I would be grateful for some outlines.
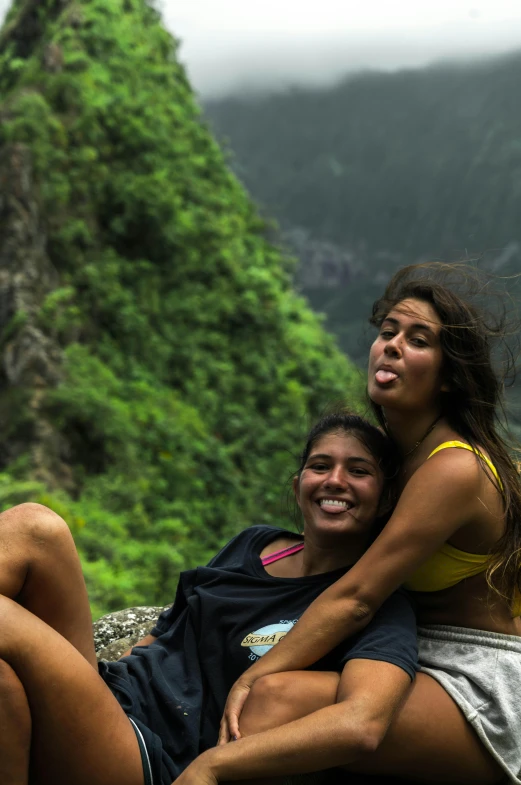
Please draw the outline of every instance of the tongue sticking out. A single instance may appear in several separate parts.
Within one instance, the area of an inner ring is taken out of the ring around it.
[[[378,370],[375,375],[376,381],[382,384],[386,384],[391,382],[398,378],[397,374],[391,371],[385,370]]]
[[[320,506],[322,510],[328,513],[333,514],[337,514],[345,512],[348,509],[347,504],[337,504],[330,502],[326,501],[321,502]]]

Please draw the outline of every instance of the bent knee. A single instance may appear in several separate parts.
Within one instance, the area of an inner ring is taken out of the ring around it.
[[[16,529],[28,531],[37,534],[46,531],[65,527],[68,528],[65,522],[59,515],[49,508],[38,503],[30,502],[26,502],[15,506],[5,511],[0,514],[0,520],[6,525]]]
[[[329,705],[335,702],[339,681],[339,674],[335,672],[307,671],[294,671],[270,674],[260,678],[253,684],[248,700],[256,699],[267,702],[284,702],[299,703],[303,701]]]
[[[276,673],[259,678],[252,687],[241,716],[240,727],[242,735],[249,735],[277,727],[293,719],[291,715],[293,710],[297,693],[294,674]]]
[[[27,502],[16,506],[2,514],[11,527],[38,546],[44,545],[53,540],[70,536],[70,531],[66,522],[56,513],[46,506],[36,503]]]
[[[265,706],[274,703],[278,704],[282,703],[291,702],[302,694],[302,689],[298,683],[298,676],[294,673],[274,673],[259,678],[252,686],[248,700],[250,704],[254,702]]]
[[[253,685],[244,709],[241,721],[241,734],[245,726],[249,734],[281,725],[304,716],[326,706],[334,703],[338,687],[339,675],[333,672],[310,672],[299,671],[295,672],[275,673],[259,678]]]

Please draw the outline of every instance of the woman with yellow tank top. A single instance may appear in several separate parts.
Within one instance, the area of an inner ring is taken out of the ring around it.
[[[291,673],[311,666],[346,637],[361,631],[392,591],[403,584],[413,592],[417,602],[421,669],[402,707],[396,713],[383,744],[356,767],[356,771],[430,783],[467,783],[489,785],[505,780],[521,784],[521,626],[520,615],[521,493],[518,474],[499,431],[498,412],[503,384],[491,361],[491,339],[499,334],[469,300],[456,293],[452,281],[477,274],[471,267],[435,264],[406,267],[392,278],[382,298],[374,304],[371,322],[379,330],[369,357],[368,394],[380,426],[393,438],[401,455],[395,510],[380,535],[351,570],[316,599],[283,641],[246,671],[230,693],[221,727],[222,745],[235,736],[234,757],[261,755],[263,734],[249,735],[259,729],[259,707],[269,714],[273,727],[297,719],[302,694],[319,693],[320,672]],[[309,715],[310,730],[320,719],[319,709],[336,699],[326,688],[316,702],[317,713]],[[346,493],[346,478],[338,477],[332,495]]]

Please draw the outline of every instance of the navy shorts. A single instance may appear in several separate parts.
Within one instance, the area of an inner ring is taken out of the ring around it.
[[[105,663],[101,661],[98,665],[100,674],[111,691],[122,707],[130,721],[137,737],[143,765],[144,785],[170,785],[180,774],[179,768],[164,749],[161,738],[155,733],[137,716],[140,710],[136,711],[130,686],[120,679],[107,678]]]
[[[129,716],[129,719],[136,734],[137,739],[141,755],[144,777],[144,785],[154,785],[154,781],[151,763],[145,741],[142,733],[135,720]]]

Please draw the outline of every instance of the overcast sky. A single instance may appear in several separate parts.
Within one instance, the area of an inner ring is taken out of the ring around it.
[[[390,69],[420,65],[444,58],[465,58],[500,53],[521,47],[521,0],[162,0],[165,25],[182,40],[181,57],[187,68],[194,87],[204,96],[227,92],[241,85],[282,86],[291,83],[325,83],[333,81],[345,73],[367,67]],[[0,0],[0,14],[6,10],[11,0]]]

